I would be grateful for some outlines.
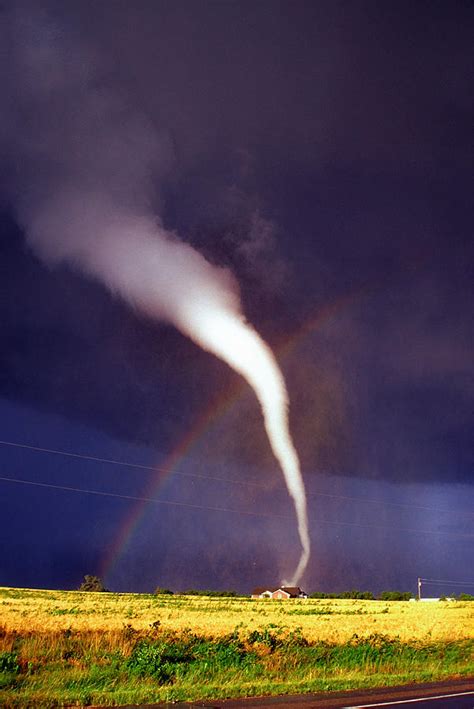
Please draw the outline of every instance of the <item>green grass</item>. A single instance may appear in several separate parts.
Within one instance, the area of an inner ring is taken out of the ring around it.
[[[0,633],[4,646],[11,648],[0,653],[0,707],[50,706],[79,703],[112,706],[116,704],[180,700],[189,700],[372,687],[473,675],[474,669],[474,640],[438,643],[404,642],[376,635],[362,639],[356,637],[344,644],[317,643],[309,644],[299,630],[289,633],[274,624],[246,634],[239,627],[230,635],[209,640],[189,631],[178,635],[153,627],[144,633],[127,626],[121,632],[93,631],[68,631],[39,634]]]

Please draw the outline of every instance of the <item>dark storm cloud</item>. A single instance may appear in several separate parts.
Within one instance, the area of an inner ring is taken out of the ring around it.
[[[178,152],[185,163],[207,160],[224,147],[276,151],[278,157],[312,162],[316,158],[347,163],[358,160],[432,163],[438,159],[467,161],[459,139],[459,129],[468,137],[472,79],[466,70],[471,54],[470,29],[472,10],[469,3],[417,3],[416,7],[408,2],[382,6],[378,3],[302,2],[203,2],[198,5],[190,0],[176,3],[141,1],[132,10],[127,2],[115,2],[112,9],[93,3],[53,3],[58,11],[75,22],[111,54],[116,71],[156,120],[173,128]]]
[[[327,325],[283,365],[290,379],[292,425],[307,468],[399,479],[470,479],[472,466],[472,289],[471,196],[467,181],[472,163],[472,9],[469,3],[411,3],[201,2],[50,2],[21,6],[54,15],[58,32],[66,31],[86,45],[88,61],[49,66],[47,45],[28,88],[33,93],[45,84],[82,82],[94,66],[101,86],[112,87],[138,122],[133,141],[123,129],[123,114],[118,110],[112,134],[99,122],[94,141],[110,145],[100,176],[126,201],[145,200],[213,262],[231,266],[241,282],[247,311],[274,343],[299,326],[319,308],[366,283],[374,292]],[[86,421],[125,439],[154,442],[159,427],[163,447],[182,435],[212,390],[229,388],[235,379],[163,326],[150,327],[98,289],[66,271],[51,274],[21,252],[19,231],[3,220],[2,264],[6,294],[1,303],[4,343],[2,393]],[[15,171],[29,169],[24,157],[33,135],[35,160],[43,169],[42,191],[61,175],[61,160],[43,162],[45,151],[62,136],[61,144],[89,181],[96,154],[64,130],[76,110],[73,103],[48,101],[32,113],[26,101],[18,113],[19,87],[10,72],[12,37],[2,35],[2,116],[0,127],[6,160],[1,179],[6,196],[16,191]],[[227,450],[248,464],[255,450],[265,460],[264,444],[245,416],[228,434]],[[90,104],[77,125],[87,131]],[[97,112],[109,94],[98,92]],[[131,180],[121,181],[123,161]],[[132,183],[144,192],[129,191]]]
[[[30,402],[41,409],[57,413],[96,427],[117,437],[153,444],[165,450],[171,445],[184,422],[189,426],[193,419],[193,412],[201,405],[204,389],[198,384],[205,376],[218,390],[226,386],[226,369],[218,362],[211,361],[171,328],[154,325],[139,318],[124,305],[110,296],[105,290],[65,269],[57,271],[46,269],[29,253],[25,253],[21,233],[11,220],[3,217],[0,268],[2,289],[6,296],[0,300],[0,317],[2,328],[0,391],[8,399]]]

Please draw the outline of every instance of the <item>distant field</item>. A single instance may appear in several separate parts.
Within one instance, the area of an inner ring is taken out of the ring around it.
[[[474,676],[474,602],[419,603],[347,600],[302,600],[280,601],[206,597],[66,592],[0,588],[0,707],[9,708],[75,705],[107,706],[185,700],[353,689]]]
[[[303,635],[310,641],[322,640],[339,643],[349,641],[356,633],[360,638],[378,634],[402,640],[455,640],[474,638],[474,602],[439,602],[433,603],[344,600],[298,600],[284,601],[182,596],[159,596],[143,594],[88,593],[0,588],[0,623],[8,630],[24,631],[91,630],[120,630],[127,624],[138,630],[145,630],[158,621],[162,628],[177,631],[189,629],[208,638],[230,634],[238,626],[244,633],[271,624],[290,630],[300,628]]]

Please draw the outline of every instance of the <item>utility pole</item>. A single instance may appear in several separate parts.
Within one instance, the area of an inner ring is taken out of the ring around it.
[[[419,576],[417,580],[418,590],[418,600],[421,600],[422,581],[422,580]]]

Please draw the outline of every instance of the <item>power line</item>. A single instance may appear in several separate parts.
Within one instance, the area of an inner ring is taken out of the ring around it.
[[[461,538],[474,539],[474,534],[458,532],[445,532],[434,530],[427,530],[416,528],[408,528],[395,526],[379,525],[345,522],[337,522],[325,520],[317,520],[317,524],[321,524],[352,527],[372,529],[389,530],[397,532],[407,532],[417,534],[425,534],[439,536],[449,536],[457,538]]]
[[[377,499],[365,498],[360,497],[318,492],[319,493],[308,493],[308,497],[326,497],[374,504],[378,504],[397,507],[403,507],[441,513],[452,513],[452,510],[444,508],[435,508],[435,507],[419,505],[410,503],[400,503]],[[456,510],[456,514],[465,514],[474,515],[474,510],[461,510],[463,511]]]
[[[113,498],[183,507],[211,511],[241,514],[258,517],[274,518],[288,520],[292,520],[292,517],[277,514],[237,510],[229,508],[214,507],[174,501],[128,495],[53,484],[8,477],[0,476],[0,481],[15,483],[71,492],[75,492]],[[465,538],[474,539],[474,534],[468,534],[452,532],[444,532],[433,530],[426,530],[415,528],[394,527],[338,521],[323,520],[319,519],[316,524],[336,526],[344,526],[348,527],[390,530],[400,532],[406,532],[418,534],[427,534],[439,536],[450,536],[458,538]]]
[[[168,472],[167,469],[142,464],[138,464],[119,460],[103,458],[101,457],[54,449],[47,448],[14,442],[0,440],[0,445],[8,446],[46,453],[65,456],[94,462],[98,462],[115,465],[146,470]],[[195,476],[194,474],[180,473],[182,474]]]
[[[171,473],[187,477],[208,479],[213,481],[226,482],[233,484],[247,485],[265,489],[263,485],[255,482],[232,479],[227,479],[194,473],[188,473],[158,466],[153,466],[142,464],[133,463],[126,461],[105,458],[72,452],[35,446],[8,441],[4,441],[0,440],[0,445],[8,446],[25,449],[33,451],[69,457],[88,461],[108,464],[156,472]]]
[[[449,584],[453,585],[472,586],[474,587],[474,581],[472,582],[456,581],[450,580],[428,579],[419,577],[421,578],[418,579],[424,583],[437,584]]]
[[[269,517],[290,520],[291,518],[287,516],[268,513],[257,512],[238,510],[228,508],[214,507],[176,501],[162,500],[163,499],[135,496],[87,489],[26,480],[25,479],[11,478],[0,476],[0,481],[17,483],[71,492],[77,492],[81,493],[128,500],[155,503],[210,511],[234,513],[262,517]]]
[[[170,473],[170,468],[133,463],[126,461],[106,458],[73,452],[8,441],[0,440],[0,445],[73,458],[93,462],[155,472]],[[322,497],[390,506],[410,508],[442,513],[448,513],[452,510],[408,503],[399,503],[390,501],[320,492],[310,492],[307,497]],[[257,482],[211,476],[203,474],[185,472],[172,469],[173,475],[179,476],[247,486],[265,490],[267,487]],[[463,514],[474,514],[474,511],[464,510]]]

